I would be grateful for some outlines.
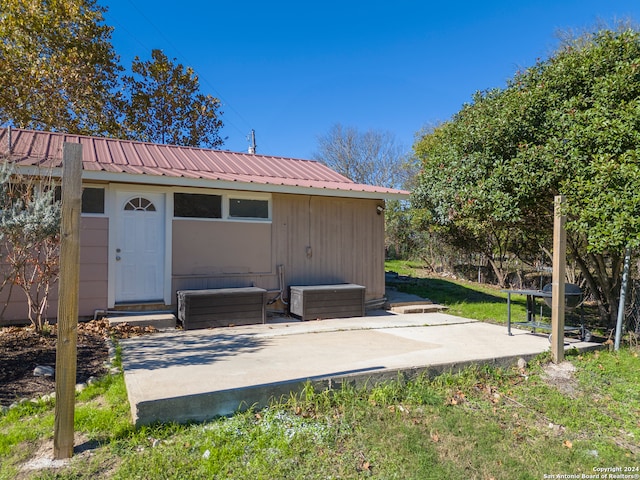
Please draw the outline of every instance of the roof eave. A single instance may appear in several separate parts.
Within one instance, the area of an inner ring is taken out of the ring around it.
[[[324,188],[266,183],[260,183],[220,180],[154,175],[147,175],[113,172],[83,170],[82,177],[83,181],[111,182],[115,183],[138,184],[172,187],[180,187],[201,188],[233,190],[272,193],[293,194],[366,199],[372,199],[389,201],[394,200],[408,200],[410,192],[398,191],[365,191],[354,189],[344,189]],[[18,167],[21,173],[29,175],[40,175],[45,174],[54,177],[61,177],[62,169],[58,167],[54,168],[27,166]],[[352,185],[357,188],[357,184]]]
[[[260,183],[194,178],[147,175],[120,173],[111,173],[99,171],[83,171],[83,181],[104,181],[118,183],[140,184],[162,186],[200,188],[246,191],[272,193],[294,194],[352,198],[390,200],[407,200],[411,193],[399,191],[387,192],[365,191],[346,189],[323,188],[265,183]]]

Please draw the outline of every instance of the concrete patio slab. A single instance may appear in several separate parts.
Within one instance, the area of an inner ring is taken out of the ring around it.
[[[550,346],[547,335],[535,335],[523,330],[512,329],[514,336],[507,336],[506,327],[479,322],[442,313],[396,315],[380,311],[365,317],[302,322],[279,320],[267,324],[215,329],[169,332],[121,340],[124,375],[135,425],[172,421],[177,422],[202,421],[255,406],[265,406],[273,399],[300,391],[309,380],[319,389],[339,387],[343,382],[362,384],[394,379],[401,375],[411,377],[423,372],[433,375],[447,371],[454,371],[473,363],[508,366],[521,357],[528,359],[548,350]],[[600,345],[567,338],[565,348],[594,349]]]

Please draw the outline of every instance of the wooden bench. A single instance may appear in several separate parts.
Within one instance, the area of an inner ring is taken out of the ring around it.
[[[178,306],[178,318],[182,323],[185,330],[204,328],[219,327],[234,325],[244,325],[265,323],[267,290],[255,287],[244,287],[242,288],[229,288],[198,290],[182,290],[177,292]]]
[[[356,317],[365,315],[365,287],[353,284],[337,284],[335,285],[295,286],[290,286],[290,313],[304,320]]]

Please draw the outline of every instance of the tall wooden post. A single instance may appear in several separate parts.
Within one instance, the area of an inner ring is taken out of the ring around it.
[[[552,359],[554,363],[561,363],[564,359],[564,337],[565,315],[565,281],[566,259],[566,231],[565,229],[566,217],[562,212],[566,200],[564,195],[555,196],[554,209],[553,261],[552,288],[552,300],[551,345]]]
[[[55,388],[54,459],[72,458],[74,445],[74,418],[77,353],[77,333],[80,247],[80,221],[82,190],[81,180],[82,174],[82,145],[75,143],[63,143],[62,205],[60,260],[56,359]]]

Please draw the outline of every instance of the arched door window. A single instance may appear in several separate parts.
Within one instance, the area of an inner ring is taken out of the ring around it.
[[[127,202],[124,207],[124,211],[145,211],[152,212],[157,211],[153,203],[147,199],[143,197],[134,197]]]

